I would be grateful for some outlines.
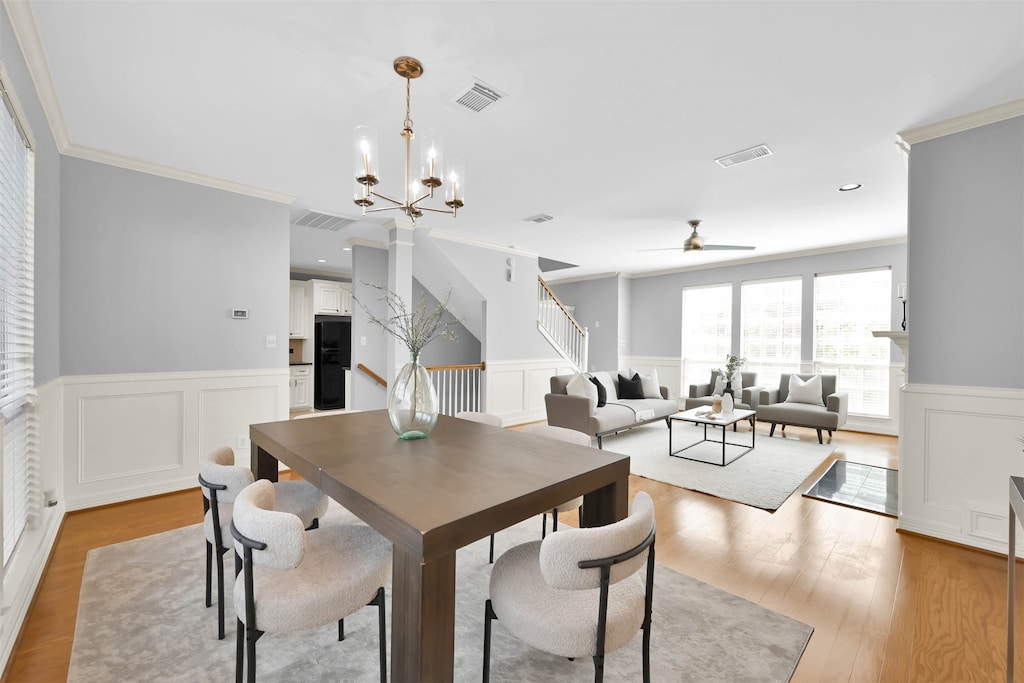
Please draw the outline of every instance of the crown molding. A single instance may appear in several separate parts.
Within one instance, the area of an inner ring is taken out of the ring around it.
[[[245,195],[260,199],[286,204],[291,204],[296,199],[293,195],[177,168],[71,143],[62,153],[68,156],[167,178],[200,185],[216,189]]]
[[[358,237],[350,237],[347,241],[348,244],[353,247],[359,246],[382,250],[388,250],[388,245],[380,241],[371,240]]]
[[[427,229],[426,233],[434,238],[468,245],[495,251],[528,257],[537,258],[539,254],[507,245],[501,245],[452,233],[448,233],[434,229]]]
[[[606,272],[604,273],[599,273],[559,279],[552,279],[544,278],[545,282],[554,285],[560,285],[591,281],[619,277],[628,278],[632,276],[619,272]],[[543,272],[540,276],[543,277]]]
[[[974,112],[918,127],[898,132],[897,137],[897,145],[902,149],[909,152],[910,147],[915,144],[998,122],[1019,116],[1024,116],[1024,99],[1019,99]]]
[[[63,153],[70,143],[68,132],[48,67],[31,8],[31,4],[27,1],[3,0],[3,4],[39,99],[59,152]]]

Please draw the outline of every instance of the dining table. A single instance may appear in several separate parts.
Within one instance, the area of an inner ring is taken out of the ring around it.
[[[442,415],[426,439],[402,440],[393,431],[386,409],[250,425],[251,467],[256,477],[276,481],[282,464],[316,486],[393,543],[391,677],[394,681],[451,681],[454,677],[456,550],[583,494],[584,500],[580,521],[582,526],[599,526],[624,519],[628,512],[629,456],[562,442],[513,429],[500,428]]]

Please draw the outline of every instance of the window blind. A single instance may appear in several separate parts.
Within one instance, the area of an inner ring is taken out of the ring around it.
[[[34,157],[30,145],[31,136],[16,118],[19,109],[7,89],[5,74],[0,73],[0,87],[5,105],[0,116],[0,428],[3,476],[3,559],[6,567],[24,530],[37,521],[41,504],[37,453],[38,445],[34,407],[35,401],[33,365],[34,337]]]
[[[885,268],[842,273],[816,275],[814,283],[814,360],[816,372],[836,374],[838,387],[849,394],[849,412],[874,416],[889,416],[889,380],[890,346],[888,339],[874,338],[872,331],[890,328],[892,295],[891,269]]]
[[[682,295],[682,329],[683,391],[686,392],[690,384],[703,384],[708,382],[711,370],[724,366],[726,354],[731,353],[732,315],[732,284],[716,285],[684,288]]]
[[[758,372],[758,385],[770,388],[778,388],[781,372],[799,372],[801,357],[801,298],[802,280],[798,277],[775,280],[744,282],[741,286],[741,355],[747,359],[744,370]]]

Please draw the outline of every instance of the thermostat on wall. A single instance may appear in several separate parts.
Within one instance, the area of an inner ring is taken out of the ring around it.
[[[235,319],[248,319],[248,309],[232,309],[232,317]]]

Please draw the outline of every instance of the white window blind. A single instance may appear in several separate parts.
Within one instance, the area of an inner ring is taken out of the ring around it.
[[[891,269],[885,268],[862,271],[816,275],[814,282],[814,360],[816,372],[837,374],[837,388],[849,394],[849,412],[873,416],[889,416],[889,380],[890,344],[888,339],[875,338],[871,331],[889,329],[891,316]]]
[[[691,384],[703,384],[709,382],[711,370],[723,366],[726,355],[731,352],[732,318],[732,284],[683,288],[682,296],[682,332],[683,390],[685,394]]]
[[[798,278],[775,280],[744,282],[741,286],[741,355],[747,359],[744,370],[758,372],[758,384],[767,388],[778,388],[781,372],[799,372],[801,359],[801,296],[802,280]]]
[[[8,89],[6,76],[0,67],[0,87],[5,105],[0,116],[0,425],[3,475],[3,559],[6,566],[24,530],[37,521],[40,504],[34,400],[33,354],[34,350],[34,157],[31,147],[31,135],[16,117],[19,108]]]

